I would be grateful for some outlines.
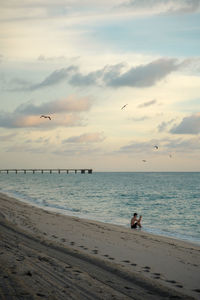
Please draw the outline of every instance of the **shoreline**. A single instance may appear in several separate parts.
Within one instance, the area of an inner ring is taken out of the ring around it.
[[[96,279],[98,273],[102,273],[103,278],[107,271],[111,276],[110,281],[112,282],[100,289],[100,284],[98,280],[94,284],[95,288],[87,286],[88,292],[93,293],[101,290],[98,295],[99,299],[106,299],[106,295],[110,293],[114,293],[116,299],[161,299],[170,299],[170,296],[166,298],[166,293],[176,296],[180,299],[200,299],[199,281],[200,273],[200,247],[192,243],[172,238],[155,235],[142,231],[134,231],[119,225],[114,225],[61,214],[40,208],[0,193],[0,214],[1,234],[7,230],[7,235],[14,235],[18,242],[18,248],[14,250],[14,245],[9,245],[6,251],[1,249],[0,259],[5,259],[10,255],[10,259],[16,256],[24,240],[29,240],[30,245],[32,245],[31,251],[35,251],[34,244],[40,245],[41,249],[45,245],[44,255],[57,251],[60,257],[62,251],[72,259],[73,256],[79,259],[81,267],[79,275],[85,277],[79,280],[90,282],[85,279],[90,275],[87,271],[87,267],[92,269]],[[21,274],[20,280],[25,280],[33,281],[36,271],[29,270],[29,275],[23,270],[21,264],[18,267],[17,278]],[[118,290],[116,286],[114,286],[117,280],[126,280],[127,289]],[[30,260],[29,265],[33,265],[34,257],[26,255],[25,250],[22,255],[24,258],[23,265],[25,269],[28,266],[24,262]],[[57,262],[62,272],[57,271],[59,276],[64,276],[66,268],[61,259]],[[4,276],[9,276],[10,272],[9,262],[4,271]],[[71,290],[77,283],[76,276],[69,285]],[[40,270],[41,274],[49,280],[51,276],[45,271]],[[4,235],[5,246],[11,242]],[[55,257],[50,255],[50,259],[53,265]],[[75,297],[78,299],[86,299],[84,295]],[[130,292],[133,284],[135,285],[134,292]],[[77,268],[75,261],[71,268]],[[112,281],[116,274],[122,274]],[[146,296],[142,298],[138,296],[142,293]],[[59,299],[61,296],[56,296],[55,299]],[[1,283],[1,294],[3,288]],[[44,294],[47,295],[48,288]],[[57,289],[53,292],[58,293]],[[155,290],[151,287],[155,286]]]
[[[120,224],[107,222],[103,220],[97,220],[94,218],[87,218],[87,217],[83,215],[77,216],[76,214],[72,213],[70,215],[70,210],[65,213],[65,210],[49,206],[43,206],[24,199],[25,198],[19,197],[13,193],[9,193],[2,191],[4,192],[0,192],[0,194],[4,195],[8,197],[13,198],[19,201],[28,205],[34,206],[41,209],[54,213],[57,213],[66,216],[78,218],[90,221],[98,222],[103,223],[110,225],[122,226],[124,228],[129,228],[129,226],[124,225]],[[149,229],[151,230],[146,229],[143,225],[142,231],[147,233],[148,234],[166,238],[175,239],[175,240],[193,244],[197,246],[200,246],[200,241],[198,240],[193,239],[193,240],[188,237],[183,237],[177,236],[173,233],[169,234],[165,234],[162,230],[158,230],[154,232],[154,229]]]

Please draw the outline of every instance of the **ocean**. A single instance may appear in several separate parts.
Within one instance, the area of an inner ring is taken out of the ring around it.
[[[59,212],[63,214],[115,224],[130,227],[130,221],[134,211],[143,216],[142,223],[144,231],[151,233],[180,239],[200,244],[200,173],[154,173],[110,172],[93,172],[93,174],[68,173],[46,173],[42,174],[38,172],[34,174],[30,173],[18,173],[0,174],[0,192],[7,194],[21,200],[41,207],[49,210]]]

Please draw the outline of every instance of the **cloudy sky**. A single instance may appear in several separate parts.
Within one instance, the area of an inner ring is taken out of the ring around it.
[[[63,168],[92,168],[96,171],[200,171],[200,0],[44,0],[9,0],[1,2],[0,30],[0,90],[1,94],[0,109],[0,168]],[[43,114],[51,116],[52,120],[39,117]]]

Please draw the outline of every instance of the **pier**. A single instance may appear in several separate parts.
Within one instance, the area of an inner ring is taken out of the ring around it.
[[[25,173],[23,174],[30,173],[34,173],[32,174],[39,173],[51,173],[49,174],[55,173],[59,173],[57,174],[63,173],[67,173],[67,174],[72,172],[76,174],[77,173],[86,174],[84,173],[92,174],[93,170],[91,169],[56,169],[50,168],[52,169],[0,169],[0,173],[7,173],[7,174],[11,172],[14,173]]]

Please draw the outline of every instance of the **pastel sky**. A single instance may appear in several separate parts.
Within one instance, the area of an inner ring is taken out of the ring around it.
[[[0,109],[0,169],[5,168],[91,168],[95,171],[200,171],[200,0],[24,0],[9,0],[1,2],[0,30],[0,90],[1,94]],[[52,119],[40,118],[41,115],[50,115]]]

